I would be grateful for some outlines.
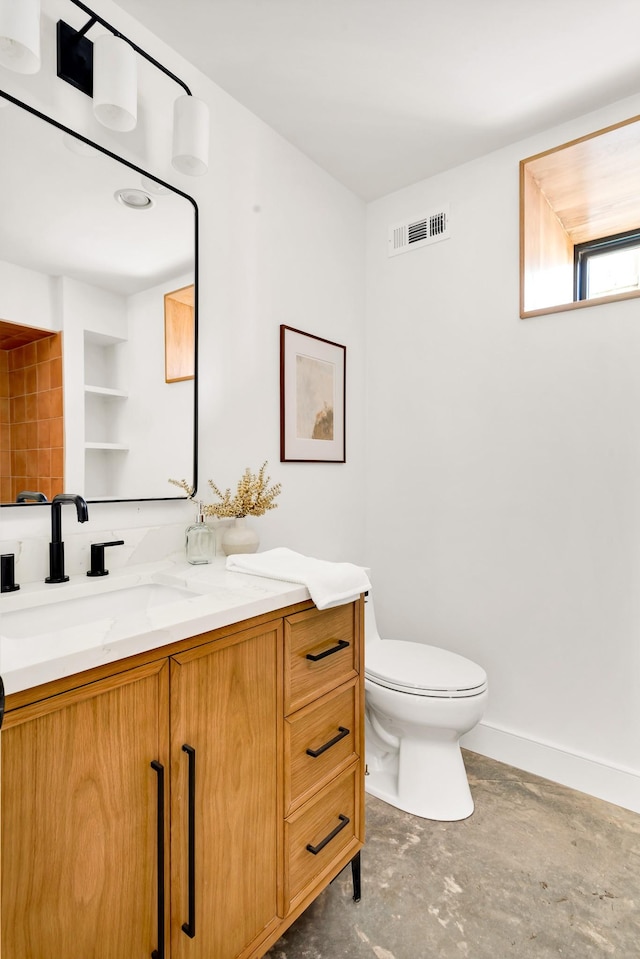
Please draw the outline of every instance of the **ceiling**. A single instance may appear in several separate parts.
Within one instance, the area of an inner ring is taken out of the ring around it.
[[[153,205],[146,210],[129,209],[115,199],[118,190],[146,189],[138,174],[119,161],[98,151],[76,152],[82,144],[22,108],[8,104],[0,112],[0,223],[12,225],[0,230],[0,263],[4,261],[52,276],[64,275],[124,295],[130,295],[193,270],[194,248],[194,211],[190,201],[174,192],[153,197]]]
[[[356,194],[368,201],[609,103],[640,92],[640,4],[635,0],[414,0],[181,0],[117,0],[119,5]]]

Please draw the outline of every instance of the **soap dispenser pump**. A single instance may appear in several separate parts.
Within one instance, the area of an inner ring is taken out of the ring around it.
[[[197,505],[197,514],[195,522],[186,529],[186,558],[189,563],[195,565],[210,563],[215,555],[215,533],[205,522],[202,503],[200,500]]]

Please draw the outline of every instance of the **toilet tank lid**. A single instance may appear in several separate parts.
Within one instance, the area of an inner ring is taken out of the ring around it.
[[[373,679],[412,689],[442,691],[475,691],[487,683],[487,675],[483,668],[469,659],[447,650],[419,643],[397,640],[383,640],[365,648],[365,673]]]

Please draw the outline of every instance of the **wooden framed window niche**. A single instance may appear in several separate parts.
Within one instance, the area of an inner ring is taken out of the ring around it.
[[[523,318],[640,296],[640,288],[580,299],[576,281],[576,251],[588,244],[640,230],[640,191],[638,187],[638,171],[640,167],[640,115],[520,161],[520,314]]]
[[[170,383],[193,379],[195,372],[195,329],[194,298],[195,288],[192,284],[164,295],[165,345],[165,382]]]

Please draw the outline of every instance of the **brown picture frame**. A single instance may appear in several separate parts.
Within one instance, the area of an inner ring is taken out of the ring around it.
[[[319,462],[346,463],[346,346],[285,325],[280,325],[280,462]]]

